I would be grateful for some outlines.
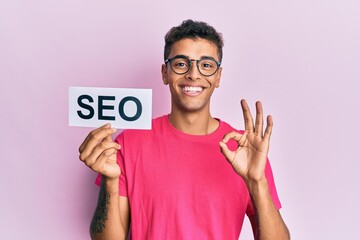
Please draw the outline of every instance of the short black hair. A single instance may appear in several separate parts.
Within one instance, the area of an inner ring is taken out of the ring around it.
[[[178,41],[187,38],[194,39],[198,38],[202,38],[208,40],[213,43],[217,46],[219,60],[222,61],[223,54],[222,47],[224,46],[222,34],[216,31],[215,28],[204,22],[200,21],[194,21],[189,19],[182,22],[179,26],[173,27],[169,30],[165,36],[164,59],[167,60],[171,51],[173,44]]]

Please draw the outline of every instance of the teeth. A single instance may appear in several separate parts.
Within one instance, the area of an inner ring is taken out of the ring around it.
[[[186,92],[201,92],[202,91],[202,87],[195,87],[189,86],[185,86],[184,89]]]

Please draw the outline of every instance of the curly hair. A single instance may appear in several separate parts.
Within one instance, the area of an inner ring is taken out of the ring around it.
[[[198,38],[202,38],[210,41],[216,45],[218,50],[218,55],[220,62],[223,56],[222,47],[224,46],[222,34],[216,31],[215,28],[204,22],[198,21],[194,21],[189,19],[184,21],[183,21],[181,25],[173,27],[169,30],[165,36],[164,59],[165,60],[168,58],[172,47],[174,43],[180,40],[187,38],[194,39]]]

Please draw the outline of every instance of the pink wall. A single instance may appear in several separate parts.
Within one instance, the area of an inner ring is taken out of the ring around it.
[[[222,85],[215,94],[212,105],[214,116],[220,117],[239,128],[243,127],[239,99],[245,98],[252,103],[258,99],[263,100],[265,111],[274,115],[275,125],[270,155],[283,208],[282,213],[292,233],[293,239],[352,239],[358,235],[358,217],[360,213],[359,141],[360,65],[360,2],[356,0],[332,1],[288,1],[282,0],[261,2],[247,1],[147,1],[141,4],[135,2],[80,0],[49,1],[1,0],[0,6],[0,104],[2,133],[0,175],[2,186],[0,202],[0,239],[88,239],[88,225],[97,200],[97,188],[93,183],[95,175],[78,160],[77,148],[90,129],[67,127],[67,91],[69,86],[132,87],[154,88],[154,117],[169,112],[169,96],[167,88],[162,85],[160,75],[164,35],[169,28],[188,18],[207,21],[224,34],[225,41]],[[240,239],[250,239],[251,234],[247,225]]]

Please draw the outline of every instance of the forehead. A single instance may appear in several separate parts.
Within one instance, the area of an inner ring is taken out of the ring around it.
[[[192,59],[200,59],[201,57],[208,56],[215,58],[213,59],[218,59],[217,54],[217,48],[215,44],[208,40],[201,38],[192,39],[188,38],[185,38],[174,43],[171,49],[170,53],[169,58],[171,58],[177,55],[183,55],[187,56]]]

